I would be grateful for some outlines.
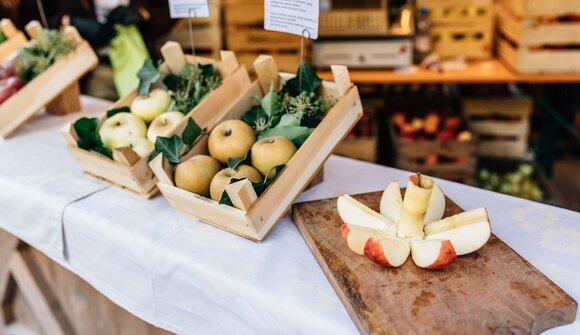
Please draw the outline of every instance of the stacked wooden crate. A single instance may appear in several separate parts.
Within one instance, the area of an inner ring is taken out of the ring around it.
[[[209,17],[195,18],[191,19],[194,46],[196,55],[204,57],[217,59],[220,55],[220,51],[223,49],[222,34],[222,24],[220,0],[213,0],[209,2]],[[169,40],[178,42],[188,54],[192,52],[189,34],[189,19],[180,19],[174,26],[172,30],[164,40]]]
[[[265,54],[272,55],[276,60],[279,70],[294,73],[297,69],[300,62],[300,43],[301,37],[285,33],[269,31],[264,30],[264,2],[260,0],[225,0],[223,8],[224,12],[225,30],[225,40],[227,49],[235,52],[240,63],[246,66],[248,70],[253,69],[253,63],[259,54]]]
[[[432,27],[431,32],[433,40],[433,52],[444,58],[463,56],[469,59],[486,59],[492,56],[494,13],[493,0],[417,0],[417,8],[427,8],[429,11],[429,16],[432,22]]]
[[[498,52],[500,56],[509,66],[522,73],[557,73],[576,72],[580,71],[580,21],[578,17],[580,2],[576,0],[498,0],[498,25],[500,35],[498,39]]]
[[[522,158],[526,157],[528,149],[528,139],[530,126],[529,121],[533,106],[532,101],[524,96],[512,96],[514,97],[494,98],[465,98],[463,107],[466,118],[471,130],[479,136],[478,151],[480,155],[487,156]]]

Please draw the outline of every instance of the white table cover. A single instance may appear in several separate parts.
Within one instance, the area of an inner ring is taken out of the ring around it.
[[[46,221],[43,208],[53,206],[54,190],[49,187],[33,188],[27,180],[14,179],[10,169],[0,169],[0,181],[10,181],[10,188],[0,187],[0,227],[23,239],[87,281],[114,302],[153,325],[181,334],[357,334],[356,328],[288,215],[278,225],[264,243],[258,244],[176,214],[162,197],[147,201],[114,187],[105,187],[90,179],[83,181],[99,191],[65,206],[62,224],[68,259],[62,259],[55,237],[49,241],[40,234],[28,234],[25,229],[15,229],[12,220],[23,222],[21,216],[38,231],[47,230],[53,237],[58,226]],[[465,209],[487,206],[495,234],[576,299],[580,299],[580,214],[574,212],[445,181],[439,181],[446,194]],[[33,181],[45,175],[47,171],[72,177],[58,182],[68,184],[57,191],[75,189],[80,170],[65,153],[64,141],[56,140],[63,118],[45,116],[34,120],[13,139],[0,144],[3,165],[6,156],[22,159],[18,152],[26,151],[42,158],[42,163],[25,167]],[[333,156],[325,166],[325,182],[302,195],[299,201],[333,197],[345,191],[352,194],[381,190],[391,179],[404,183],[408,172]],[[41,207],[35,211],[6,215],[17,203],[29,203],[32,199]],[[573,324],[549,330],[546,334],[580,334],[580,319]],[[83,99],[86,110],[94,110],[97,103],[94,99]],[[77,196],[63,191],[62,198],[72,199]]]

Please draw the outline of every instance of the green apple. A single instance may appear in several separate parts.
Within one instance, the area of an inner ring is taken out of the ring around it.
[[[270,137],[264,138],[254,144],[251,149],[251,161],[253,166],[264,176],[275,166],[287,164],[288,162],[297,150],[294,144],[287,138],[283,136],[274,136]]]
[[[131,104],[130,109],[133,114],[139,117],[143,120],[148,123],[152,121],[159,115],[165,112],[169,107],[171,103],[172,99],[170,95],[164,90],[159,88],[155,88],[146,96],[139,96],[135,98]]]
[[[263,180],[259,172],[254,168],[248,165],[241,165],[234,169],[230,168],[226,168],[222,170],[214,176],[210,186],[210,194],[212,199],[216,201],[220,201],[226,186],[230,184],[230,183],[233,178],[238,179],[242,179],[246,178],[253,182],[259,182]]]
[[[168,136],[171,132],[185,117],[184,113],[173,111],[159,114],[154,120],[153,120],[149,126],[147,133],[147,137],[150,142],[155,143],[157,137],[160,136],[164,137]]]
[[[125,139],[136,137],[140,137],[145,138],[147,131],[147,127],[144,121],[138,117],[128,112],[121,113],[118,113],[105,120],[100,127],[99,134],[105,148],[112,150],[113,148],[113,143]]]
[[[177,187],[202,196],[209,197],[210,191],[210,185],[213,178],[221,169],[219,162],[213,157],[205,155],[196,155],[176,166],[175,173],[175,183]]]
[[[227,164],[228,158],[237,158],[242,157],[245,155],[255,142],[255,136],[253,128],[241,120],[226,120],[217,125],[210,133],[208,141],[208,147],[210,155],[216,158],[222,164]]]
[[[123,138],[112,142],[112,149],[126,147],[130,147],[134,151],[141,157],[145,157],[154,149],[154,144],[147,139],[143,137],[131,137],[129,138]]]

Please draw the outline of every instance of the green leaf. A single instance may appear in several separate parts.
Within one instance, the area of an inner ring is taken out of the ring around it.
[[[117,108],[107,111],[107,118],[109,118],[116,114],[125,112],[130,113],[131,111],[129,107],[128,106],[124,106],[124,107]]]
[[[182,134],[182,138],[183,142],[187,147],[186,151],[189,151],[189,149],[202,134],[203,133],[203,129],[196,123],[194,119],[190,117],[187,122],[187,125],[184,130]]]
[[[98,132],[99,122],[98,118],[89,118],[83,117],[75,122],[73,126],[78,137],[77,143],[78,147],[85,150],[97,152],[110,158],[112,158],[112,154],[108,149],[104,148],[102,141]]]
[[[140,80],[138,88],[138,96],[145,96],[149,94],[151,86],[160,78],[160,74],[159,70],[155,64],[153,63],[152,59],[148,58],[144,63],[143,67],[138,71],[137,76]]]
[[[234,207],[229,196],[225,190],[224,190],[222,194],[222,196],[219,202],[221,204],[227,205],[233,207]],[[246,178],[239,179],[237,178],[232,178],[229,184],[234,184],[232,183],[238,182],[244,179],[248,179]]]
[[[198,65],[201,70],[201,75],[207,77],[215,76],[215,73],[213,64],[209,63],[210,64],[198,64]]]
[[[165,85],[168,90],[175,91],[178,87],[180,79],[180,76],[173,74],[168,74],[163,80],[163,84]]]
[[[228,158],[228,164],[227,164],[229,168],[235,169],[241,164],[244,162],[249,162],[249,160],[251,156],[251,150],[249,150],[243,157],[233,158],[232,157]]]
[[[271,128],[263,132],[258,135],[258,139],[273,136],[284,136],[291,140],[298,149],[306,140],[314,130],[313,128],[304,127],[300,126],[276,126],[278,127]]]
[[[274,86],[274,82],[272,82],[270,88],[269,92],[267,93],[261,101],[261,105],[266,114],[271,117],[272,116],[276,114],[276,107],[278,103],[278,95],[276,91],[275,93]]]
[[[315,128],[319,125],[322,120],[318,117],[309,115],[303,115],[301,119],[300,124],[302,126],[311,128]]]
[[[260,197],[263,193],[277,178],[280,174],[280,172],[284,169],[285,165],[279,165],[272,168],[268,173],[264,181],[260,182],[251,182],[252,186],[258,197]],[[219,203],[222,204],[228,205],[233,207],[233,205],[230,198],[225,189]],[[232,178],[230,184],[240,181],[247,178],[240,179]],[[273,176],[270,178],[267,177],[273,172],[274,172]]]
[[[174,135],[169,138],[163,137],[157,137],[155,144],[155,149],[149,159],[150,162],[157,154],[162,153],[169,163],[173,165],[180,163],[180,157],[184,144],[183,140],[177,135]]]
[[[279,127],[286,126],[299,126],[301,125],[302,115],[301,113],[295,113],[293,114],[286,114],[282,115],[280,121],[277,126]]]
[[[316,92],[321,84],[321,80],[308,64],[302,63],[299,68],[295,77],[287,81],[282,90],[282,92],[287,93],[294,97],[298,95],[302,92]]]

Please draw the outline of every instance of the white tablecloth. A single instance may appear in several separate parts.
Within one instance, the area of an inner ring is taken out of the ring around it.
[[[149,323],[180,334],[354,334],[357,330],[288,215],[281,221],[264,243],[258,244],[182,216],[174,212],[162,197],[147,201],[114,187],[106,187],[91,179],[79,179],[83,176],[66,151],[58,130],[66,118],[43,116],[35,119],[13,139],[0,143],[1,165],[15,166],[24,159],[27,178],[13,178],[19,173],[0,167],[0,227],[21,238],[84,279],[113,301]],[[490,215],[494,233],[580,302],[580,214],[450,182],[440,181],[445,193],[465,209],[486,206]],[[298,201],[331,197],[343,192],[360,193],[380,190],[391,180],[405,181],[407,172],[334,156],[326,163],[324,183],[303,194]],[[580,320],[573,324],[551,330],[547,334],[580,334]],[[96,100],[84,98],[85,110],[101,110],[105,107]],[[58,180],[59,187],[36,187],[36,181],[45,178]],[[61,223],[53,217],[47,221],[45,211],[61,209]],[[16,229],[26,222],[36,234],[29,234],[26,229]],[[32,200],[37,208],[30,209]],[[30,153],[25,158],[20,152]],[[31,156],[38,159],[34,165]]]

